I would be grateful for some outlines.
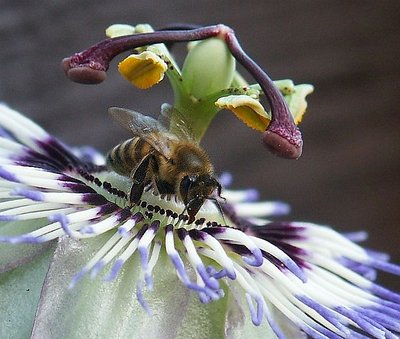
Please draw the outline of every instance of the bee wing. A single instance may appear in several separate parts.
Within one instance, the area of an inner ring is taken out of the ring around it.
[[[190,125],[181,112],[180,112],[175,108],[171,105],[164,103],[161,107],[161,112],[159,116],[158,120],[161,124],[167,128],[171,129],[170,127],[171,121],[176,126],[171,133],[175,134],[180,140],[184,140],[191,141],[197,143],[199,143],[194,136],[193,132]]]
[[[169,140],[176,140],[177,138],[172,134],[159,122],[151,117],[147,116],[135,111],[127,109],[115,107],[111,107],[108,111],[113,118],[122,126],[132,132],[134,136],[141,137],[155,149],[168,159],[170,159],[171,151],[169,144]]]

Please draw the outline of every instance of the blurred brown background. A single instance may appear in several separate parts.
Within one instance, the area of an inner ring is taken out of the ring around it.
[[[170,89],[164,84],[145,92],[135,89],[119,77],[113,63],[106,82],[97,86],[83,86],[68,81],[60,70],[59,61],[64,57],[85,48],[103,38],[104,28],[113,23],[150,23],[155,27],[172,22],[190,22],[200,24],[224,23],[234,28],[245,50],[275,79],[291,77],[296,83],[307,82],[314,84],[315,92],[309,99],[309,110],[301,126],[305,144],[303,156],[297,161],[281,160],[267,153],[260,143],[260,135],[247,128],[228,113],[222,113],[209,131],[204,143],[212,158],[218,171],[228,170],[234,174],[234,187],[259,187],[262,198],[286,201],[292,205],[291,218],[331,225],[342,231],[368,229],[371,238],[366,246],[391,253],[394,261],[400,264],[400,174],[400,101],[399,97],[400,61],[400,1],[238,1],[232,0],[178,1],[82,1],[0,1],[0,99],[31,117],[51,132],[72,145],[91,144],[105,152],[127,135],[105,113],[109,106],[127,107],[156,115],[161,103],[171,99]],[[384,276],[385,283],[400,291],[400,280]]]

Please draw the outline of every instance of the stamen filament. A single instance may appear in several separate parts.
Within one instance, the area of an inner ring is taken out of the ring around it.
[[[74,211],[74,208],[66,208],[65,206],[48,203],[49,204],[44,204],[40,206],[26,206],[7,211],[10,213],[0,215],[0,220],[4,218],[6,221],[9,216],[11,220],[23,220],[38,219],[48,217],[54,214],[55,212],[60,213],[69,213]]]
[[[93,268],[91,274],[91,278],[95,278],[102,268],[112,261],[111,260],[115,258],[118,253],[128,244],[131,239],[132,238],[120,238],[111,248],[96,264]]]
[[[320,298],[324,298],[324,304],[332,306],[333,302],[346,306],[354,304],[357,305],[372,305],[371,295],[362,289],[354,285],[347,283],[346,281],[332,273],[321,268],[313,266],[311,270],[308,273],[310,281],[310,286],[304,286],[312,292],[314,287],[316,292],[319,289],[325,291],[320,294]]]
[[[147,265],[147,269],[146,273],[148,278],[147,285],[149,289],[152,289],[153,284],[152,279],[152,272],[158,260],[160,253],[162,245],[160,241],[156,241],[153,246],[153,248],[152,253]]]
[[[136,224],[140,222],[144,219],[142,215],[139,213],[137,213],[130,218],[119,226],[118,229],[118,231],[122,237],[130,236],[131,232],[130,231],[134,228]]]
[[[188,232],[184,229],[178,229],[178,234],[186,249],[187,253],[187,257],[189,261],[195,269],[200,276],[205,285],[212,289],[219,289],[219,285],[218,281],[214,278],[209,276],[203,263],[190,237]]]
[[[19,141],[23,144],[35,150],[39,150],[40,149],[36,142],[39,138],[44,139],[48,136],[47,132],[38,125],[34,123],[29,119],[20,114],[14,110],[4,105],[1,105],[1,110],[3,111],[1,124],[3,128],[13,131],[13,136]]]
[[[259,195],[258,191],[254,189],[240,190],[236,191],[224,189],[224,195],[226,199],[232,203],[236,203],[253,201],[257,200]],[[226,186],[225,183],[223,186],[227,187]],[[221,181],[221,176],[220,178],[220,183]]]
[[[29,199],[21,198],[22,199],[17,199],[0,202],[0,210],[8,210],[0,213],[5,213],[14,208],[25,206],[36,205],[41,204],[41,202],[33,201]]]
[[[264,260],[262,254],[260,250],[250,238],[244,233],[236,229],[230,228],[221,228],[214,233],[214,229],[208,230],[213,233],[213,236],[217,239],[229,241],[236,243],[243,244],[252,254],[254,258],[249,258],[243,255],[243,260],[248,264],[252,266],[261,266]]]
[[[122,221],[120,213],[113,213],[115,214],[111,214],[105,219],[100,221],[93,225],[89,225],[84,227],[80,230],[81,233],[92,234],[101,234],[116,227]]]
[[[119,233],[114,233],[114,234],[100,249],[90,260],[73,278],[69,286],[71,290],[76,284],[83,276],[85,274],[91,270],[96,264],[121,238],[118,234]]]
[[[270,243],[262,239],[258,238],[254,236],[249,236],[250,239],[262,250],[270,254],[275,257],[283,263],[287,268],[290,271],[296,276],[303,282],[307,282],[307,276],[300,267],[296,264],[294,260],[287,255],[287,254],[277,247]]]
[[[212,249],[215,256],[214,260],[216,260],[226,271],[228,277],[233,280],[236,279],[236,275],[232,260],[228,256],[225,250],[222,246],[220,242],[219,242],[212,236],[203,231],[191,230],[190,233],[195,239],[202,242],[208,246]]]
[[[329,330],[325,330],[313,319],[308,316],[287,300],[287,299],[272,282],[267,279],[262,279],[262,281],[259,280],[258,274],[255,279],[260,282],[258,285],[262,293],[267,296],[270,301],[274,305],[284,314],[292,321],[298,326],[308,333],[318,333],[318,337],[326,331],[332,335],[332,332]],[[336,333],[341,334],[341,331],[332,326],[330,323],[327,323],[331,329],[335,331]]]
[[[234,262],[234,266],[236,271],[237,277],[237,281],[242,287],[246,292],[246,298],[247,298],[251,314],[253,324],[257,326],[261,324],[262,319],[264,315],[263,310],[267,308],[264,307],[265,303],[260,291],[257,286],[253,282],[253,280],[249,273],[240,265]],[[257,306],[257,311],[255,311],[252,303],[249,298],[255,298]]]
[[[314,264],[320,267],[325,269],[327,271],[335,272],[336,276],[339,276],[347,280],[353,284],[361,287],[366,288],[372,284],[368,280],[360,276],[349,269],[339,264],[338,262],[325,257],[323,257],[317,254],[314,254],[309,258],[309,262]]]
[[[129,245],[126,249],[119,257],[116,261],[120,260],[124,262],[130,257],[132,256],[132,254],[136,251],[140,239],[139,238],[135,238]]]
[[[116,278],[123,265],[135,252],[138,246],[139,241],[141,237],[136,237],[139,231],[137,230],[133,230],[129,236],[126,238],[132,240],[126,248],[122,253],[115,261],[111,269],[109,274],[105,279],[106,281],[110,281]]]
[[[199,293],[200,300],[204,303],[205,302],[219,298],[217,292],[213,291],[208,288],[200,286],[190,280],[186,272],[184,264],[177,250],[175,249],[173,235],[173,225],[171,224],[166,226],[165,232],[166,232],[165,242],[166,250],[177,272],[178,277],[187,287],[196,291]]]
[[[149,256],[149,248],[153,240],[156,235],[160,225],[160,221],[155,221],[146,231],[141,238],[138,244],[138,250],[140,255],[142,272],[145,282],[147,286],[151,291],[153,283],[152,285],[151,273],[148,266]]]
[[[19,143],[16,142],[10,139],[2,137],[0,137],[1,156],[12,154],[20,153],[24,151],[28,150],[28,148]],[[4,109],[4,106],[0,105],[0,109]],[[4,159],[7,160],[9,159]]]

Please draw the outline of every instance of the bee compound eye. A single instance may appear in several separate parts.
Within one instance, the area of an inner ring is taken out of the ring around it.
[[[183,177],[180,183],[179,187],[180,193],[184,196],[189,191],[191,184],[192,186],[192,181],[189,176],[184,176],[186,177]]]

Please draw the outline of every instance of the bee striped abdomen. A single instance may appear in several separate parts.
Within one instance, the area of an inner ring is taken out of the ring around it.
[[[110,167],[118,173],[125,176],[129,176],[132,170],[141,159],[138,155],[137,145],[141,138],[135,137],[137,138],[131,138],[116,146],[108,153],[107,158],[107,163],[109,167]]]
[[[154,150],[144,139],[140,138],[134,138],[135,142],[132,149],[133,153],[130,153],[133,158],[134,158],[135,162],[135,163],[139,163],[144,157],[145,156]]]

